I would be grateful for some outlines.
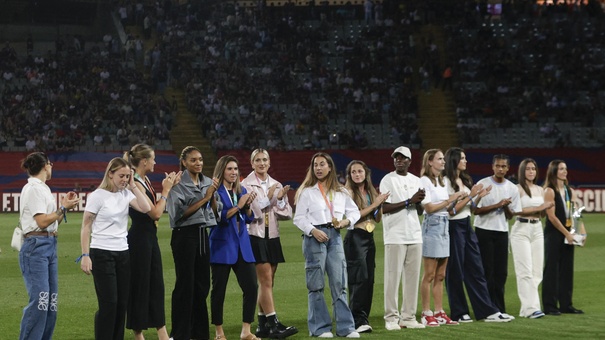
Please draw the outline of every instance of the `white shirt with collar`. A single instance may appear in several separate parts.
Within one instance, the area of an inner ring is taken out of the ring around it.
[[[24,234],[35,231],[40,231],[53,232],[58,230],[58,222],[56,221],[50,224],[47,228],[43,229],[39,228],[34,218],[35,215],[40,214],[49,214],[55,212],[57,209],[57,205],[55,197],[53,196],[49,187],[44,182],[37,178],[30,177],[27,184],[23,187],[20,198],[21,216],[20,222]]]
[[[332,222],[332,213],[317,184],[313,186],[303,189],[298,198],[295,215],[292,222],[306,235],[310,237],[315,225],[327,224]],[[341,191],[333,191],[326,194],[328,201],[331,201],[333,205],[334,217],[341,221],[344,216],[351,222],[347,229],[352,229],[360,217],[360,210],[354,202],[346,189],[342,187]]]

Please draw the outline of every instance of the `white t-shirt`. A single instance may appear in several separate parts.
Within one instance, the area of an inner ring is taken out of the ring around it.
[[[423,204],[430,203],[440,203],[449,199],[449,195],[446,186],[440,186],[437,178],[435,186],[427,176],[423,176],[420,180],[423,188],[425,188],[425,194],[426,192],[425,200],[423,200]],[[449,205],[441,209],[432,213],[431,215],[443,216],[447,216],[449,215],[447,211]],[[423,215],[427,215],[426,210]]]
[[[489,206],[495,204],[503,199],[511,198],[511,203],[508,207],[513,212],[521,212],[522,209],[519,196],[519,192],[516,185],[505,179],[501,184],[494,181],[492,175],[479,181],[477,184],[483,184],[484,189],[485,188],[492,184],[492,188],[489,194],[482,198],[477,207]],[[504,209],[497,209],[485,214],[475,216],[474,223],[475,227],[487,230],[503,232],[508,232],[509,225],[504,213]]]
[[[457,220],[466,218],[470,216],[471,212],[470,208],[471,204],[469,200],[469,203],[461,210],[457,211],[457,214],[453,216],[449,216],[450,221],[451,220]],[[452,186],[451,182],[448,177],[444,178],[445,185],[447,189],[448,195],[452,195],[456,192]],[[460,189],[468,195],[470,195],[471,189],[463,185]]]
[[[407,209],[405,208],[393,213],[383,214],[384,242],[385,245],[392,244],[422,244],[422,238],[421,227],[415,205],[410,205]],[[393,171],[385,176],[380,183],[380,193],[390,192],[390,195],[385,202],[390,203],[398,203],[411,198],[422,186],[419,178],[413,174],[409,173],[405,176],[400,175]],[[428,202],[426,199],[422,203]]]
[[[129,190],[123,190],[116,192],[112,192],[102,189],[97,189],[87,197],[87,201],[85,211],[97,214],[92,224],[92,235],[90,248],[101,249],[111,251],[121,251],[128,250],[127,236],[128,222],[128,210],[130,202],[137,197]]]
[[[50,189],[44,182],[37,178],[30,177],[27,184],[23,187],[20,198],[21,216],[20,222],[24,234],[35,231],[42,231],[53,232],[58,230],[58,222],[56,221],[52,223],[45,229],[39,228],[34,218],[34,215],[39,214],[49,214],[55,212],[57,209],[57,204],[55,198],[52,194]]]

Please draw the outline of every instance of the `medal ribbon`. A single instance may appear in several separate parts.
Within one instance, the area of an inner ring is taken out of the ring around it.
[[[328,199],[321,184],[322,183],[318,183],[318,186],[328,208],[329,208],[332,219],[334,219],[333,206],[333,191],[330,191],[329,194],[329,201]]]
[[[571,202],[567,186],[564,186],[565,195],[566,215],[566,225],[567,227],[571,227],[571,219],[570,217],[572,212],[571,211]]]

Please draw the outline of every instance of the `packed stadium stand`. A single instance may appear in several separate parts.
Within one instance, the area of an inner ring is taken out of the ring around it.
[[[3,19],[0,35],[5,41],[0,52],[0,145],[4,151],[23,152],[39,150],[58,153],[117,152],[141,141],[177,155],[185,144],[200,145],[211,171],[216,155],[259,147],[275,151],[312,150],[388,150],[398,145],[410,145],[414,150],[461,145],[481,153],[503,148],[602,148],[605,138],[603,76],[605,61],[603,2],[591,1],[576,7],[537,5],[535,1],[503,1],[501,13],[483,6],[484,1],[374,1],[369,11],[365,1],[140,1],[119,1],[111,7],[81,6],[90,23],[75,33],[67,18],[42,35],[43,21],[22,15]],[[6,8],[20,14],[27,5],[15,0]]]

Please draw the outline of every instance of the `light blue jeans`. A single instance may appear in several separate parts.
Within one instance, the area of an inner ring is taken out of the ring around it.
[[[29,237],[25,239],[19,255],[20,267],[29,297],[29,301],[24,309],[20,329],[20,339],[52,339],[57,318],[58,296],[58,274],[57,241],[56,237]]]
[[[332,300],[334,318],[336,322],[336,335],[345,336],[354,331],[355,327],[353,317],[347,302],[347,274],[346,261],[341,237],[339,232],[332,228],[320,228],[329,237],[329,241],[320,244],[314,237],[304,236],[303,241],[303,253],[305,258],[306,280],[308,291],[308,327],[311,336],[318,336],[326,332],[332,332],[332,322],[324,296],[324,276],[327,272]]]

